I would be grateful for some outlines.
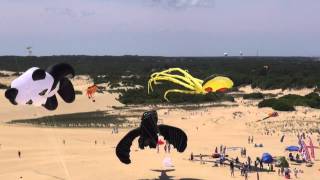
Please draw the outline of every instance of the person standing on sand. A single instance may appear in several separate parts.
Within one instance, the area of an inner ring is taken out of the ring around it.
[[[193,152],[191,152],[190,159],[192,162],[194,158]]]
[[[248,167],[250,171],[251,168],[251,157],[249,155],[247,159],[248,163]]]
[[[257,158],[254,162],[254,166],[256,171],[257,171],[258,164],[258,160]]]
[[[252,135],[251,139],[251,143],[253,143],[254,139]]]
[[[234,164],[233,159],[230,163],[230,166],[231,176],[234,176]]]
[[[248,180],[248,170],[246,169],[245,168],[244,173],[245,180]]]
[[[165,144],[164,147],[165,153],[167,153],[167,144]]]
[[[263,164],[262,160],[259,161],[260,165],[260,169],[263,170]]]
[[[21,151],[18,151],[18,156],[20,160],[21,157]]]
[[[244,164],[242,162],[240,166],[240,171],[242,177],[244,174]]]
[[[251,138],[250,140],[250,135],[248,138],[248,144],[250,144]]]
[[[157,150],[157,153],[159,153],[159,146],[161,145],[157,144],[156,146]]]
[[[257,171],[257,180],[259,180],[259,173]]]

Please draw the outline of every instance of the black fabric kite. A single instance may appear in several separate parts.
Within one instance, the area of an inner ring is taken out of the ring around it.
[[[176,148],[178,152],[184,152],[187,146],[187,136],[184,131],[178,128],[172,126],[166,125],[157,125],[158,120],[157,111],[147,111],[142,116],[140,127],[132,130],[123,137],[118,144],[116,148],[116,154],[119,159],[122,163],[129,164],[131,163],[130,156],[130,149],[135,138],[139,137],[138,141],[140,150],[145,147],[149,146],[149,148],[156,148],[158,140],[159,133],[166,140]]]

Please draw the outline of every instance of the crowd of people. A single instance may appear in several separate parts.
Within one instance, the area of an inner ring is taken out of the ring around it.
[[[204,155],[202,154],[198,155],[194,155],[192,152],[189,159],[190,161],[199,160],[195,158],[199,157],[200,164],[204,164],[207,162],[213,162],[215,167],[219,166],[222,167],[228,165],[230,170],[230,174],[233,178],[235,175],[235,169],[239,170],[241,176],[246,180],[249,178],[247,174],[256,174],[256,179],[259,180],[261,175],[258,173],[265,172],[276,172],[274,168],[274,162],[269,163],[265,163],[259,156],[254,159],[247,154],[247,150],[245,147],[239,148],[241,147],[231,147],[227,148],[225,145],[220,145],[220,147],[215,147],[214,151],[212,155]],[[299,173],[303,173],[303,171],[296,168],[296,167],[290,170],[288,167],[281,167],[277,166],[278,168],[278,175],[290,179],[292,173],[296,179]],[[240,149],[240,154],[243,161],[239,160],[239,157],[234,158],[230,158],[227,154],[227,149]],[[294,158],[293,153],[289,153],[289,159],[300,159],[299,153],[297,153]],[[253,136],[249,136],[248,143],[253,144]],[[217,159],[213,161],[209,160],[205,160],[206,157]]]

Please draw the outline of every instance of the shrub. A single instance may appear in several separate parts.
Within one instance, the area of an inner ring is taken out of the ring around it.
[[[285,102],[286,101],[277,101],[273,104],[272,108],[275,110],[280,111],[295,111],[295,110],[294,106],[290,104]]]
[[[243,97],[243,99],[263,99],[264,97],[265,96],[261,93],[252,93],[248,94],[245,94]]]
[[[259,108],[264,107],[270,107],[276,110],[283,111],[292,111],[295,109],[294,106],[303,106],[320,109],[320,96],[316,93],[311,93],[309,94],[304,96],[296,95],[291,94],[283,96],[277,99],[273,98],[264,100],[259,103],[258,106]]]

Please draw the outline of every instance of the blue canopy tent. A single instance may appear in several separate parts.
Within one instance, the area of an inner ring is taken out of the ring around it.
[[[300,149],[300,147],[296,146],[288,146],[288,148],[287,146],[285,150],[288,151],[292,152],[295,151],[299,151]]]
[[[272,163],[273,161],[273,157],[268,153],[263,153],[261,160],[263,163]]]

